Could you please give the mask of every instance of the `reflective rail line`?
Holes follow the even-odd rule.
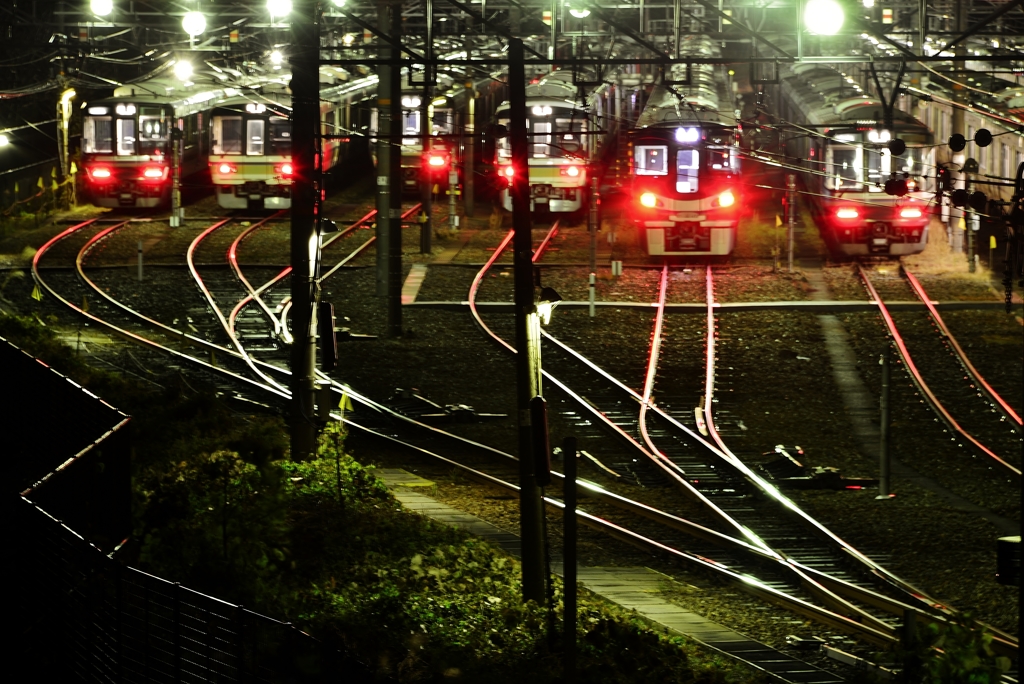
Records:
[[[1022,418],[1013,409],[988,383],[973,365],[960,345],[949,329],[917,278],[905,266],[901,266],[902,271],[917,295],[926,306],[932,318],[954,350],[962,366],[978,386],[989,398],[1003,415],[1007,418],[1018,433],[1022,431]]]
[[[858,271],[866,288],[875,301],[903,363],[918,390],[947,427],[971,444],[976,451],[989,459],[1004,472],[1010,475],[1020,484],[1021,470],[1007,462],[968,432],[959,424],[934,394],[925,381],[910,354],[903,339],[898,330],[893,319],[884,302],[875,289],[863,267],[858,264]]]

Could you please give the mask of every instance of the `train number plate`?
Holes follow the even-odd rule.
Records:
[[[873,242],[874,245],[886,245],[888,241],[887,240],[886,238],[874,238],[872,242]]]

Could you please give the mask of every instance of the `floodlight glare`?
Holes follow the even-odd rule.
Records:
[[[1,134],[0,135],[0,147],[6,146],[10,144],[10,141],[7,135]]]
[[[93,14],[97,16],[104,17],[110,14],[113,10],[113,0],[91,0],[90,4],[90,8]]]
[[[206,29],[206,18],[201,12],[195,11],[190,11],[185,14],[182,20],[182,29],[191,37],[195,37],[201,35]]]
[[[346,5],[346,0],[332,0],[332,4],[333,4],[337,7],[342,8]]]
[[[268,11],[272,17],[284,17],[291,13],[292,9],[292,0],[267,0],[266,6]]]
[[[177,78],[182,81],[188,81],[191,77],[193,73],[193,68],[190,62],[186,61],[179,61],[174,64],[174,73]]]
[[[582,9],[570,8],[569,12],[573,17],[581,19],[588,17],[592,13],[587,9]]]
[[[806,27],[809,32],[820,35],[835,35],[843,25],[844,19],[844,13],[842,7],[834,0],[809,0],[805,8],[803,19]]]
[[[270,55],[270,60],[272,64],[277,65],[281,65],[283,61],[283,57],[282,53],[278,50],[273,50]]]

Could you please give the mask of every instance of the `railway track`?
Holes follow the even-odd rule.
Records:
[[[396,413],[334,381],[335,392],[348,392],[366,411],[356,420],[350,415],[345,418],[351,427],[406,446],[459,468],[475,479],[512,491],[518,489],[509,481],[515,478],[515,460],[510,454],[463,439]],[[721,576],[761,598],[781,604],[842,631],[859,630],[863,638],[864,629],[846,617],[781,591],[769,583],[756,580],[731,566],[660,542],[609,520],[581,512],[580,517],[583,522],[612,536],[649,549],[656,549]],[[779,564],[777,556],[756,545],[715,531],[590,485],[581,485],[591,497],[614,505],[637,516],[667,525],[692,537],[712,539],[717,547],[730,547],[737,556],[760,556],[766,565]],[[171,340],[185,341],[190,344],[221,352],[222,357],[239,365],[248,352],[219,345],[179,331],[133,311],[107,295],[106,300],[112,310],[104,316],[131,318],[158,329]],[[243,373],[207,363],[202,359],[188,355],[141,335],[124,330],[128,339],[173,357],[178,361],[200,367],[212,374],[230,378],[253,391],[284,396],[270,385],[242,377]],[[40,249],[33,266],[33,274],[42,285],[37,266],[52,246],[83,228],[84,224],[71,228]],[[258,359],[250,358],[261,371],[286,382],[288,371]],[[476,453],[478,462],[488,462],[489,473],[465,463],[467,447]],[[91,319],[118,334],[124,329],[93,315]],[[47,286],[47,289],[63,303],[82,314],[89,315]],[[893,639],[879,630],[875,643],[890,645]],[[556,499],[548,496],[547,505],[557,508],[562,504]],[[494,474],[494,456],[500,456],[498,473]],[[864,589],[862,598],[871,594]],[[881,596],[878,601],[892,602]]]
[[[884,294],[875,285],[883,283],[877,273],[873,276],[862,267],[858,267],[859,274],[869,295],[877,305],[900,360],[920,394],[936,414],[953,440],[1019,487],[1021,479],[1021,419],[976,370],[948,329],[918,280],[911,272],[901,268],[900,277],[884,280]],[[928,309],[925,313],[889,312],[884,300],[905,293],[923,301]]]
[[[568,420],[591,439],[614,435],[633,449],[633,464],[646,461],[692,499],[699,501],[713,519],[710,524],[693,523],[685,532],[715,546],[699,549],[699,555],[733,567],[744,567],[734,555],[723,555],[723,550],[756,549],[777,560],[786,578],[773,577],[765,583],[781,581],[792,596],[804,590],[824,605],[857,618],[862,628],[875,629],[886,638],[895,637],[894,618],[903,619],[910,608],[949,614],[951,610],[884,569],[828,531],[742,463],[723,443],[711,419],[708,428],[715,437],[717,448],[688,430],[678,418],[663,412],[651,401],[663,318],[667,277],[667,269],[662,276],[647,377],[643,393],[635,392],[545,333],[545,379],[573,400],[559,406]],[[715,327],[712,281],[708,271],[708,356],[704,414],[712,417]],[[481,327],[511,352],[511,347],[483,322],[474,306],[482,276],[511,240],[507,237],[475,280],[468,299]],[[589,374],[585,395],[571,391],[559,365],[567,357],[575,357],[574,382]],[[877,593],[865,580],[872,579],[897,598]],[[1004,649],[1016,650],[1015,640],[1002,634]],[[844,562],[852,559],[860,572],[853,576]],[[687,542],[687,550],[694,548],[692,539]],[[552,348],[563,358],[553,358]],[[661,548],[677,543],[671,539]],[[557,378],[551,367],[559,368]]]

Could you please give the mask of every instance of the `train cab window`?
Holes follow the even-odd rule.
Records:
[[[736,164],[737,162],[733,147],[713,147],[709,146],[708,151],[708,168],[714,172],[723,172],[728,173],[736,171]]]
[[[433,135],[444,134],[450,134],[454,132],[453,119],[453,113],[451,109],[434,109],[432,117],[432,129],[431,131]]]
[[[698,191],[699,158],[699,151],[695,149],[682,149],[677,152],[676,171],[676,191],[679,193],[694,193]]]
[[[116,155],[132,155],[136,154],[136,123],[134,119],[116,119],[116,134],[117,140]]]
[[[853,142],[853,136],[836,136],[837,143],[833,142],[828,146],[826,154],[826,167],[828,176],[826,184],[829,189],[836,190],[861,190],[864,182],[863,155],[863,149],[860,145],[844,144]]]
[[[549,121],[537,121],[533,123],[534,136],[532,140],[533,144],[533,157],[547,157],[551,156],[552,150],[551,146],[552,140],[552,123]]]
[[[888,149],[875,150],[871,149],[865,149],[865,154],[867,158],[867,181],[869,185],[869,191],[874,192],[881,192],[885,181],[889,179],[890,174],[892,171],[892,159],[891,154]]]
[[[420,124],[421,112],[417,110],[405,110],[403,113],[403,134],[408,135],[418,135],[420,132]]]
[[[170,123],[170,119],[165,112],[158,108],[142,107],[139,118],[139,153],[143,155],[161,155],[165,153]]]
[[[668,150],[667,146],[661,145],[640,145],[635,148],[634,156],[635,164],[635,172],[638,175],[655,176],[663,176],[668,175]]]
[[[586,124],[585,120],[577,118],[570,119],[564,118],[556,118],[555,123],[555,129],[557,142],[569,141],[577,143],[580,148],[584,148],[585,137],[583,134],[586,130]]]
[[[242,154],[242,120],[241,116],[233,117],[226,117],[218,116],[213,118],[213,154]]]
[[[291,127],[290,122],[287,118],[271,116],[269,120],[270,128],[270,137],[272,154],[279,155],[287,155],[291,154],[292,149]]]
[[[260,119],[255,120],[248,120],[246,123],[246,154],[254,156],[263,156],[265,148],[265,121]]]
[[[101,117],[89,116],[85,118],[83,132],[83,145],[85,153],[112,153],[113,137],[113,122],[111,117]]]

